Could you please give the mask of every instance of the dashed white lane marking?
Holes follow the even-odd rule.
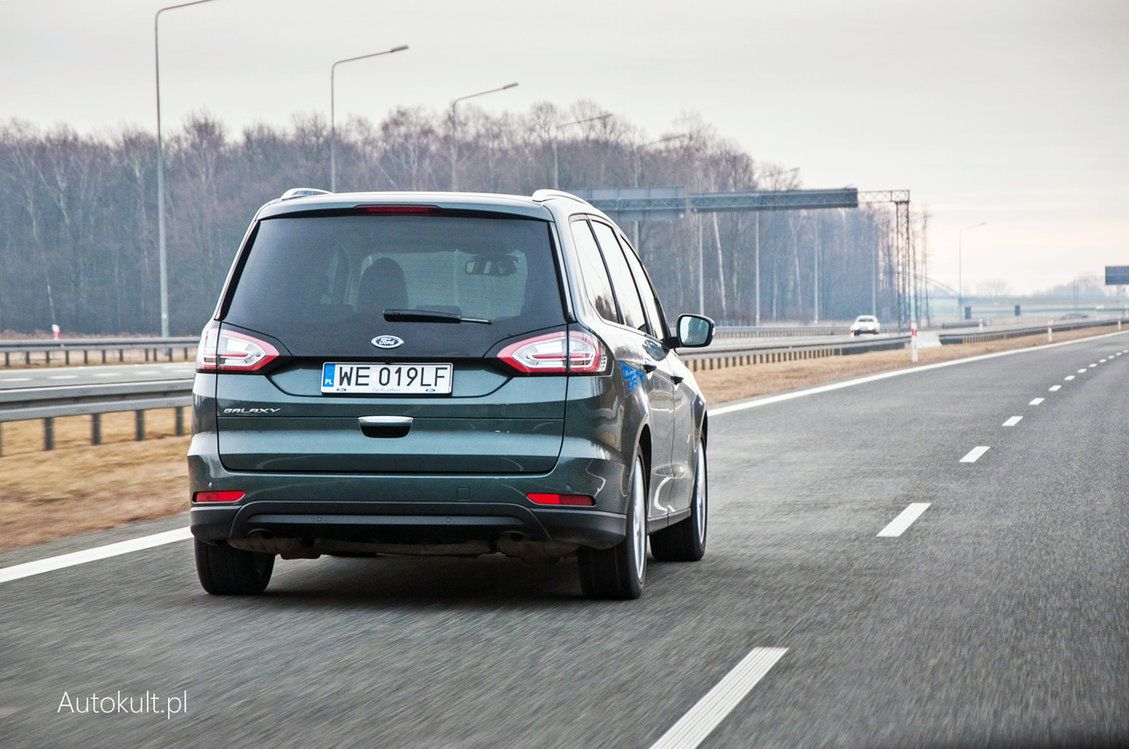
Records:
[[[141,550],[191,538],[191,530],[187,527],[150,535],[80,551],[61,555],[31,562],[0,568],[0,583],[6,582]]]
[[[787,652],[787,648],[754,648],[724,677],[660,738],[652,745],[651,749],[694,749],[708,736]]]
[[[1044,398],[1039,397],[1032,399],[1028,404],[1032,406],[1037,406],[1044,402]]]
[[[52,376],[48,376],[48,379],[55,380],[73,379],[77,379],[77,375],[54,375]]]
[[[1084,368],[1082,369],[1077,370],[1077,373],[1080,374],[1086,373],[1087,369]]]
[[[710,416],[718,416],[766,406],[799,398],[835,391],[891,378],[905,376],[947,367],[963,365],[1003,357],[1021,355],[1033,352],[1043,352],[1058,347],[1075,345],[1085,342],[1092,342],[1113,336],[1126,335],[1129,331],[1123,331],[1021,349],[1017,349],[913,367],[909,367],[782,394],[755,398],[709,409]]]
[[[1075,379],[1075,375],[1071,375],[1064,377],[1065,382],[1066,381],[1071,381]]]
[[[94,373],[93,376],[96,377],[111,377],[118,376],[114,373],[106,373],[102,372],[104,373]]]
[[[1061,389],[1061,385],[1056,384],[1056,385],[1050,387],[1049,390],[1051,392],[1056,392]]]
[[[930,505],[930,503],[911,503],[897,516],[877,534],[877,537],[899,537]]]
[[[0,379],[0,382],[16,382],[29,381],[33,378],[23,377],[17,377],[13,378],[6,378]]]
[[[975,463],[991,448],[988,446],[976,446],[963,457],[960,460],[961,463]]]
[[[1100,359],[1098,363],[1105,363],[1109,360],[1102,358],[1104,359]]]
[[[1099,365],[1096,363],[1091,363],[1089,366],[1089,368],[1095,368]]]
[[[1005,421],[1002,425],[1004,427],[1012,427],[1018,424],[1022,420],[1023,416],[1012,416]]]

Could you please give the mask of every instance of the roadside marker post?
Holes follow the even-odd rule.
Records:
[[[1053,319],[1048,320],[1047,333],[1047,342],[1049,343],[1053,342]]]
[[[911,322],[911,362],[916,363],[918,362],[918,330],[916,322]]]

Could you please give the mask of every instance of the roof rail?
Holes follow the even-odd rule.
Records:
[[[568,192],[556,189],[539,189],[532,194],[531,199],[537,202],[543,202],[552,199],[558,198],[569,199],[585,205],[591,205],[589,202],[580,197]]]
[[[317,195],[322,195],[331,194],[330,191],[315,188],[305,187],[287,189],[278,200],[286,200]]]

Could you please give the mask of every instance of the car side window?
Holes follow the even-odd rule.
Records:
[[[642,332],[648,332],[647,322],[640,297],[620,244],[613,230],[606,224],[593,220],[591,224],[604,257],[612,282],[613,288],[626,325]]]
[[[583,278],[583,285],[590,300],[601,317],[612,322],[621,322],[608,273],[597,244],[587,221],[583,220],[571,221],[571,229]]]
[[[666,328],[661,306],[640,261],[631,247],[625,244],[624,253],[642,299],[645,310],[654,336],[661,340],[666,336]]]

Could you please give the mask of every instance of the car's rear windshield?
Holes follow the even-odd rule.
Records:
[[[564,318],[548,222],[533,219],[455,215],[350,215],[286,216],[261,220],[230,301],[224,321],[276,337],[296,354],[326,351],[319,339],[369,340],[375,333],[394,332],[396,315],[388,311],[426,312],[489,321],[489,325],[478,322],[432,322],[408,315],[414,330],[447,329],[439,336],[447,340],[453,332],[472,337],[475,345],[562,323]]]

